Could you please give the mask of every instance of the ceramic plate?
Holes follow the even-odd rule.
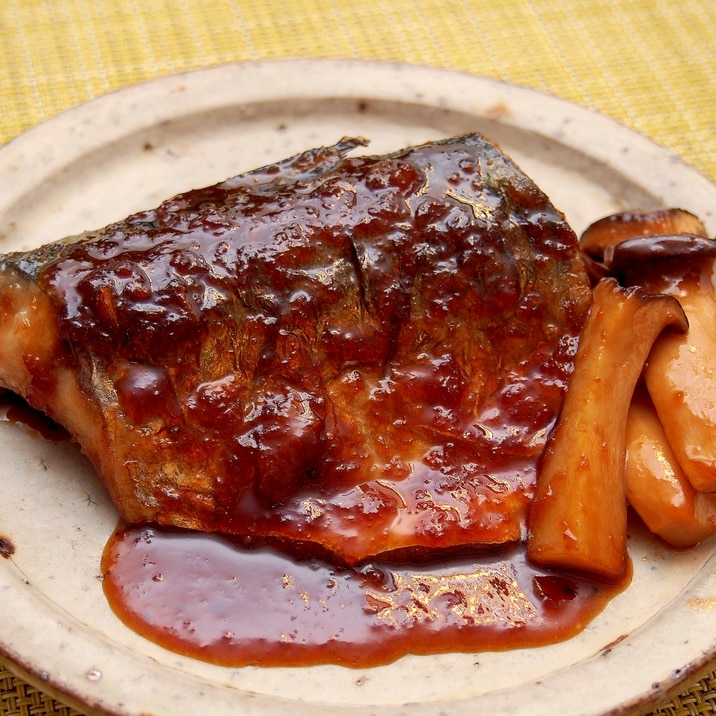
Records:
[[[41,441],[7,421],[0,424],[1,490],[0,533],[16,547],[13,555],[0,560],[0,652],[17,672],[83,710],[123,714],[252,714],[388,716],[430,714],[599,714],[645,707],[716,658],[716,573],[712,541],[686,553],[670,553],[636,534],[629,540],[636,573],[632,584],[579,637],[552,647],[511,652],[408,657],[381,668],[355,670],[331,666],[300,669],[220,668],[169,653],[125,628],[106,606],[98,570],[102,551],[117,516],[89,467],[70,444]],[[361,135],[371,140],[370,152],[381,152],[477,129],[496,141],[544,188],[578,232],[596,218],[619,210],[678,205],[703,217],[712,235],[716,230],[716,187],[667,152],[614,122],[548,96],[490,80],[427,68],[331,61],[301,61],[224,66],[147,83],[92,101],[31,130],[0,149],[0,251],[22,249],[102,225],[158,203],[174,193],[210,183],[346,135]]]

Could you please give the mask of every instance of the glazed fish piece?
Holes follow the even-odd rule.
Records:
[[[384,156],[348,156],[363,140],[347,139],[209,187],[184,193],[123,221],[31,251],[0,256],[0,383],[67,428],[94,466],[126,523],[150,522],[307,545],[350,565],[378,554],[414,558],[452,550],[485,549],[520,539],[535,480],[535,464],[561,405],[592,294],[574,234],[546,196],[501,151],[477,134],[417,146]]]

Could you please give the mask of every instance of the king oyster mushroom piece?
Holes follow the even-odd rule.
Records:
[[[645,386],[640,382],[632,400],[627,423],[626,440],[626,486],[627,500],[649,530],[673,546],[683,548],[695,545],[716,530],[716,495],[697,492],[685,476],[670,446],[662,424],[654,408]]]
[[[583,330],[568,391],[555,429],[547,445],[538,475],[536,490],[529,517],[528,555],[536,564],[582,571],[608,578],[619,577],[625,569],[627,514],[624,476],[626,421],[634,389],[655,340],[667,327],[685,332],[688,324],[678,301],[669,296],[648,294],[638,288],[622,288],[613,277],[598,282],[594,292],[594,301]]]
[[[665,334],[655,343],[645,370],[646,384],[675,456],[688,479],[698,492],[716,492],[716,322],[716,295],[714,284],[716,241],[702,236],[682,234],[671,236],[658,236],[628,240],[606,250],[604,259],[607,269],[626,286],[640,285],[644,290],[674,296],[681,304],[690,323],[686,334]]]

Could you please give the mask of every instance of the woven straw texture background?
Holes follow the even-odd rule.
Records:
[[[654,139],[716,182],[716,4],[711,0],[369,0],[284,0],[280,3],[257,0],[94,0],[0,0],[0,145],[34,125],[80,103],[120,87],[176,72],[236,61],[315,57],[370,59],[432,65],[497,78],[553,94],[606,114]],[[77,713],[0,667],[0,716]],[[716,714],[716,671],[653,712],[673,716]]]

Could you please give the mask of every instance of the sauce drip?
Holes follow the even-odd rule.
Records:
[[[27,402],[12,392],[0,390],[0,421],[16,425],[34,436],[49,441],[67,440],[69,436],[66,430],[41,412],[29,406]]]
[[[226,537],[153,526],[120,527],[108,543],[102,562],[104,592],[116,614],[132,629],[165,648],[198,659],[226,666],[302,666],[329,663],[361,668],[389,663],[404,655],[501,650],[549,644],[569,638],[583,629],[615,594],[627,586],[629,575],[613,585],[532,567],[520,545],[507,553],[478,559],[462,557],[425,565],[376,563],[353,568],[339,568],[314,557],[303,558],[287,554],[272,546],[246,547]]]

